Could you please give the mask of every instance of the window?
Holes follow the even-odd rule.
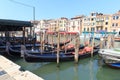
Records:
[[[91,28],[91,31],[94,31],[94,28]]]
[[[87,28],[87,31],[89,31],[89,28]]]
[[[114,23],[112,25],[114,28]]]
[[[106,17],[106,20],[109,20],[109,17]]]
[[[97,28],[97,32],[99,30],[98,26]]]
[[[118,26],[118,23],[116,23],[116,26]]]
[[[84,31],[86,31],[86,28],[84,28]]]
[[[105,22],[105,25],[108,25],[108,22]]]
[[[88,18],[88,21],[90,21],[90,18]]]
[[[105,31],[107,31],[107,27],[106,26]]]
[[[91,18],[91,21],[95,20],[93,19],[95,18]]]
[[[59,23],[62,23],[62,21],[59,21]]]
[[[116,20],[120,19],[119,18],[119,16],[116,16]]]
[[[113,16],[113,20],[115,20],[115,16]]]
[[[94,16],[93,12],[91,15],[92,16]]]
[[[75,22],[73,20],[73,25],[75,25]]]
[[[113,32],[116,32],[116,30],[113,30]]]

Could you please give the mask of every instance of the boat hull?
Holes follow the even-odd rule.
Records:
[[[40,54],[36,53],[38,54],[34,53],[35,54],[31,53],[32,54],[28,53],[25,53],[24,57],[25,61],[30,62],[56,62],[57,60],[57,54],[47,53],[49,54],[42,54],[38,53]],[[74,57],[75,55],[71,52],[67,53],[66,54],[64,53],[60,53],[59,56],[59,61],[62,62],[70,61],[74,61]],[[91,56],[91,54],[89,53],[85,53],[83,54],[79,54],[78,59],[81,59],[86,58]],[[97,54],[98,54],[98,49],[95,49],[93,53],[93,56]]]
[[[120,63],[107,63],[105,64],[112,68],[120,69]]]

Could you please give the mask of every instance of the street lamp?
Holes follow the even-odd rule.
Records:
[[[35,22],[35,7],[30,5],[26,4],[13,0],[8,0],[14,3],[16,3],[24,6],[33,8],[33,19]]]
[[[31,7],[33,10],[33,23],[35,26],[35,7],[30,5],[26,4],[13,0],[8,0],[14,3],[16,3],[27,7]],[[33,37],[34,35],[34,29],[33,31]],[[31,35],[31,30],[30,33]],[[33,25],[33,27],[34,27],[34,26]]]

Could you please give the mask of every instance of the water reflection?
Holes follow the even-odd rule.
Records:
[[[73,62],[61,62],[60,64],[60,68],[59,66],[58,68],[56,63],[28,63],[26,62],[22,59],[15,61],[15,62],[23,67],[25,70],[29,70],[35,74],[41,77],[46,80],[116,80],[120,79],[119,75],[120,73],[120,71],[115,69],[112,69],[102,63],[101,62],[98,56],[96,56],[92,58],[81,59],[78,64],[75,64],[73,60]]]
[[[118,75],[120,75],[120,71],[115,69],[112,69],[104,65],[103,68],[99,68],[97,74],[96,73],[97,80],[120,80],[120,76]]]
[[[74,68],[73,66],[74,72],[74,79],[72,80],[79,80],[79,79],[78,75],[79,77],[78,72],[78,64],[74,64]]]

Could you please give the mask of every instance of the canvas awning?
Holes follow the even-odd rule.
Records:
[[[12,20],[0,19],[0,31],[18,31],[22,30],[23,27],[32,27],[32,23],[30,21],[26,21]]]

